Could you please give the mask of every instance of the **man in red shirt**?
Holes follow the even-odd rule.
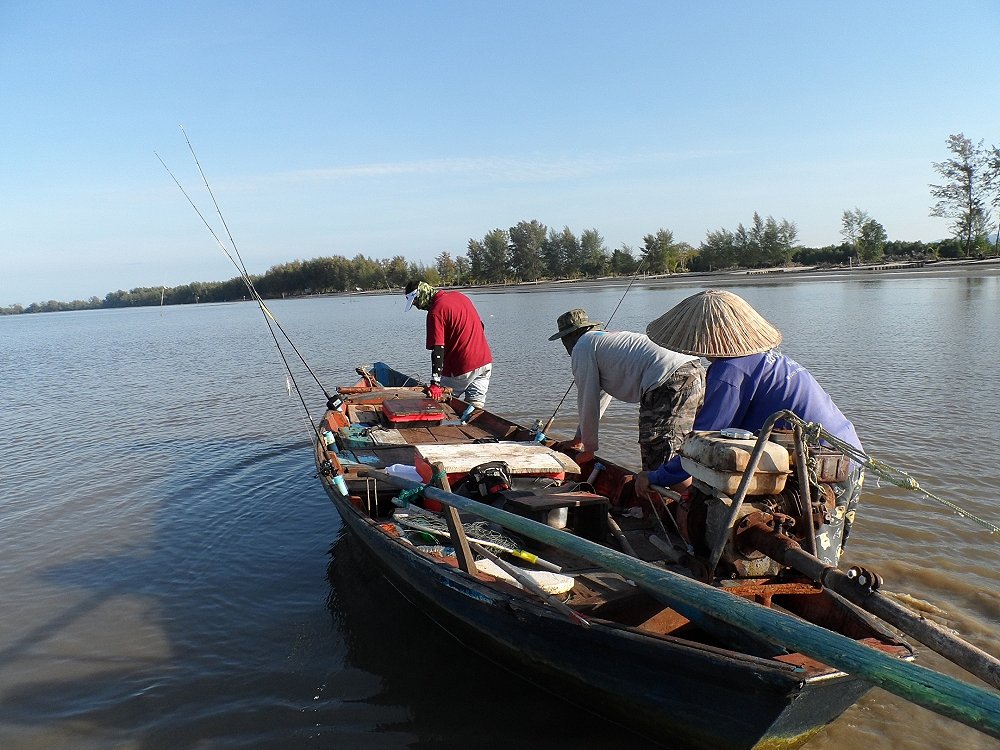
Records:
[[[426,348],[431,351],[431,381],[427,391],[432,398],[440,398],[444,387],[451,387],[455,396],[479,408],[484,408],[492,367],[492,355],[484,333],[484,325],[471,300],[461,292],[438,290],[423,281],[410,281],[406,286],[407,310],[412,306],[427,311],[426,330]]]

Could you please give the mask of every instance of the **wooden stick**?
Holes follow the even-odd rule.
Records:
[[[538,596],[572,620],[578,623],[589,627],[590,623],[578,613],[562,601],[545,591],[529,576],[514,566],[507,563],[490,551],[474,542],[469,542],[472,549],[491,561],[513,578],[525,588]]]
[[[619,542],[623,551],[633,557],[638,557],[634,549],[625,536],[621,528],[608,512],[607,519],[608,525],[613,534]]]
[[[469,574],[475,574],[477,570],[474,558],[470,549],[470,544],[460,520],[458,512],[452,505],[444,505],[444,511],[445,519],[449,529],[453,546],[456,552],[456,556],[460,569]],[[436,461],[433,465],[438,483],[442,490],[450,493],[451,489],[443,464]]]

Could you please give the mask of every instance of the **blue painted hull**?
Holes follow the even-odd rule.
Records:
[[[612,624],[595,623],[588,628],[577,625],[530,599],[505,595],[455,570],[414,554],[409,547],[384,533],[324,480],[324,485],[350,532],[403,596],[466,646],[530,679],[533,683],[644,736],[677,749],[731,750],[755,748],[791,748],[800,746],[865,694],[872,687],[862,679],[840,673],[806,681],[803,671],[781,663],[668,636],[654,636]]]

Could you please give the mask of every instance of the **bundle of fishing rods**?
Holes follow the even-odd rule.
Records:
[[[285,350],[278,337],[278,331],[323,393],[329,407],[335,398],[328,391],[278,320],[271,312],[256,288],[244,262],[217,200],[192,144],[183,126],[180,129],[221,222],[232,248],[232,253],[221,239],[182,185],[158,153],[154,151],[155,155],[201,220],[227,258],[233,263],[251,296],[257,303],[283,363],[287,379],[291,384],[302,406],[309,425],[309,429],[317,439],[321,439],[318,422],[313,417],[297,381]]]

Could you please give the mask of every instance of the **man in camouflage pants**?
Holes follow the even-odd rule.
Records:
[[[677,453],[686,434],[691,431],[698,410],[701,406],[704,398],[706,375],[704,366],[697,360],[680,365],[670,376],[664,384],[642,395],[639,410],[639,443],[643,470],[654,469]]]
[[[574,308],[557,319],[558,330],[549,340],[561,339],[571,357],[572,369],[577,388],[579,425],[575,439],[564,443],[564,447],[590,452],[598,451],[598,423],[612,398],[629,403],[639,403],[639,442],[643,470],[654,469],[674,455],[693,423],[704,396],[705,370],[698,357],[677,353],[654,344],[645,334],[603,331],[601,322],[591,321],[584,310]]]

